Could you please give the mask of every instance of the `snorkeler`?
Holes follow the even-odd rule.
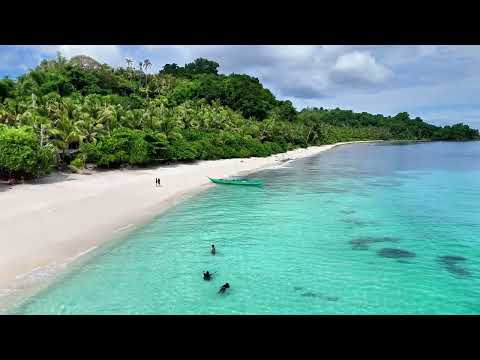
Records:
[[[218,293],[221,294],[225,293],[225,292],[229,287],[230,289],[230,287],[229,283],[225,283],[219,290]]]
[[[212,243],[211,248],[211,254],[214,255],[216,254],[215,244],[214,246]]]
[[[203,273],[203,279],[208,281],[211,280],[211,275],[213,274],[209,273],[209,271],[207,271]]]

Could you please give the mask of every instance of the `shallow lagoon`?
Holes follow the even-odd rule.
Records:
[[[17,313],[34,314],[480,314],[480,142],[438,143],[360,144],[342,146],[316,156],[288,163],[282,168],[262,171],[251,176],[263,179],[267,185],[262,188],[218,185],[176,206],[86,263],[16,309]],[[203,270],[217,272],[211,282],[201,280]],[[216,291],[226,281],[232,286],[224,296],[218,295]],[[217,254],[213,257],[209,252],[210,244],[216,244]]]

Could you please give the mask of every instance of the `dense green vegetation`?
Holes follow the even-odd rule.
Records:
[[[411,119],[407,113],[401,113],[393,117],[335,109],[312,108],[297,112],[290,101],[280,101],[254,77],[237,74],[218,74],[218,63],[201,58],[182,67],[175,64],[166,64],[158,74],[148,74],[152,65],[148,59],[134,66],[132,60],[127,60],[127,67],[115,69],[84,56],[74,57],[69,61],[59,56],[54,60],[45,60],[37,67],[15,80],[5,78],[0,80],[0,177],[34,177],[46,174],[51,168],[69,166],[73,170],[82,168],[87,162],[108,168],[124,165],[144,165],[173,161],[259,156],[264,156],[296,148],[352,140],[384,139],[427,140],[467,140],[480,138],[478,131],[462,124],[440,127],[425,123],[419,118]]]
[[[50,144],[41,147],[37,136],[30,127],[23,126],[18,128],[8,127],[0,124],[0,176],[9,177],[13,175],[19,176],[30,177],[42,175],[46,173],[52,168],[55,163],[55,158],[56,154],[54,146]]]

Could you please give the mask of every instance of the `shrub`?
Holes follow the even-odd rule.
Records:
[[[85,165],[85,162],[86,158],[84,154],[79,154],[75,159],[70,162],[70,166],[73,167],[78,170],[83,169]]]
[[[111,135],[105,136],[95,143],[86,144],[82,147],[82,151],[86,156],[87,160],[97,163],[100,167],[116,167],[122,164],[127,163],[133,165],[145,164],[149,162],[150,145],[145,139],[145,134],[143,131],[124,128],[118,128],[113,131]]]
[[[189,142],[182,137],[177,138],[173,139],[166,149],[167,159],[176,161],[179,160],[185,160],[189,161],[194,160],[198,157],[197,147],[195,143]]]
[[[151,162],[155,161],[168,160],[168,155],[167,150],[168,144],[168,140],[165,134],[163,133],[150,131],[146,134],[144,138],[148,145],[148,156]]]
[[[0,175],[5,176],[22,177],[29,178],[41,176],[50,172],[55,163],[55,149],[52,145],[40,146],[40,142],[37,136],[30,127],[25,127],[15,128],[2,126],[0,129]]]
[[[130,145],[128,161],[130,165],[140,165],[145,164],[149,162],[149,144],[144,140],[143,136],[133,139],[129,145]]]

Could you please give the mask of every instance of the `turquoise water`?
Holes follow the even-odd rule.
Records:
[[[263,179],[267,185],[263,188],[218,185],[178,205],[135,232],[127,239],[104,251],[87,263],[15,310],[19,313],[30,314],[480,314],[480,142],[439,143],[359,144],[342,146],[314,157],[291,162],[282,168],[262,171],[252,176]],[[223,282],[230,282],[231,289],[223,296],[216,294]],[[218,272],[211,282],[202,280],[203,270]],[[217,255],[211,256],[210,244],[216,244]]]

